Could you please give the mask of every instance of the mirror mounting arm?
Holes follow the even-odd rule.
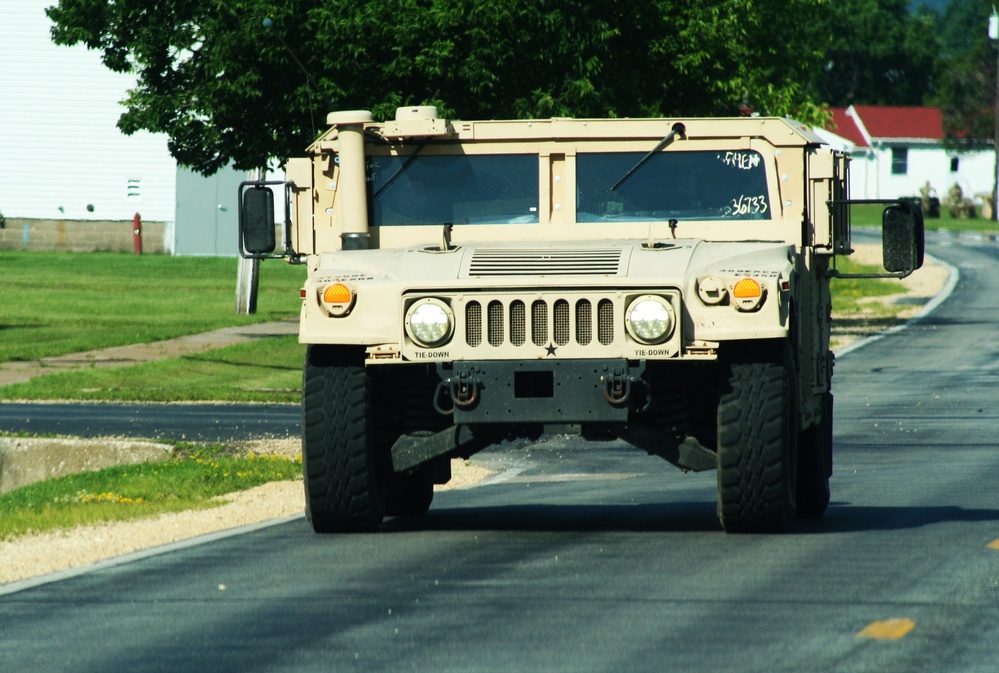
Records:
[[[872,273],[862,273],[854,274],[841,272],[837,269],[833,268],[826,271],[826,278],[851,279],[903,279],[911,275],[916,269],[898,272]]]

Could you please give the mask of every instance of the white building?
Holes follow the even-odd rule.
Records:
[[[941,111],[932,107],[890,107],[857,105],[832,110],[833,120],[829,130],[847,141],[845,148],[853,157],[850,169],[850,192],[852,198],[885,199],[920,196],[920,191],[928,183],[939,198],[944,199],[955,184],[961,188],[964,197],[974,199],[980,208],[986,196],[991,195],[996,177],[995,151],[990,147],[963,152],[945,148]]]
[[[3,0],[3,19],[0,23],[0,211],[7,219],[79,221],[131,221],[138,212],[144,221],[165,222],[164,249],[181,254],[236,255],[236,186],[244,174],[225,170],[208,180],[179,168],[167,149],[167,136],[140,131],[128,137],[116,128],[127,92],[135,83],[135,75],[113,73],[102,64],[100,52],[80,46],[57,46],[50,40],[51,23],[44,10],[56,0]]]
[[[168,153],[166,136],[140,132],[128,137],[119,132],[115,124],[124,109],[120,103],[136,78],[112,72],[102,65],[99,52],[89,51],[82,46],[58,47],[50,39],[51,23],[43,11],[53,0],[5,0],[0,32],[0,145],[5,159],[0,164],[0,211],[7,217],[83,220],[128,220],[138,211],[146,220],[173,221],[176,163]]]

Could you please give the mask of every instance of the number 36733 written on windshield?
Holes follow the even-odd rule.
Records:
[[[769,208],[765,195],[753,196],[749,196],[743,195],[731,200],[730,206],[732,215],[736,216],[755,215],[761,215],[767,213]]]

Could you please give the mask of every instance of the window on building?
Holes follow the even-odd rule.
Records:
[[[142,201],[142,196],[141,179],[131,178],[126,180],[126,199],[129,201]]]
[[[951,157],[950,162],[950,173],[954,173],[958,172],[959,168],[959,157]]]
[[[897,175],[907,175],[907,166],[908,152],[906,147],[892,147],[892,174]]]

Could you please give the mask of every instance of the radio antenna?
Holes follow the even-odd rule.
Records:
[[[312,131],[313,140],[317,135],[314,117],[314,103],[312,90],[315,84],[308,70],[283,38],[279,32],[273,30],[273,34],[301,70],[305,76],[307,85],[307,92],[309,99],[309,108],[310,120]],[[274,21],[269,17],[265,17],[262,22],[264,28],[272,32],[274,25]]]

